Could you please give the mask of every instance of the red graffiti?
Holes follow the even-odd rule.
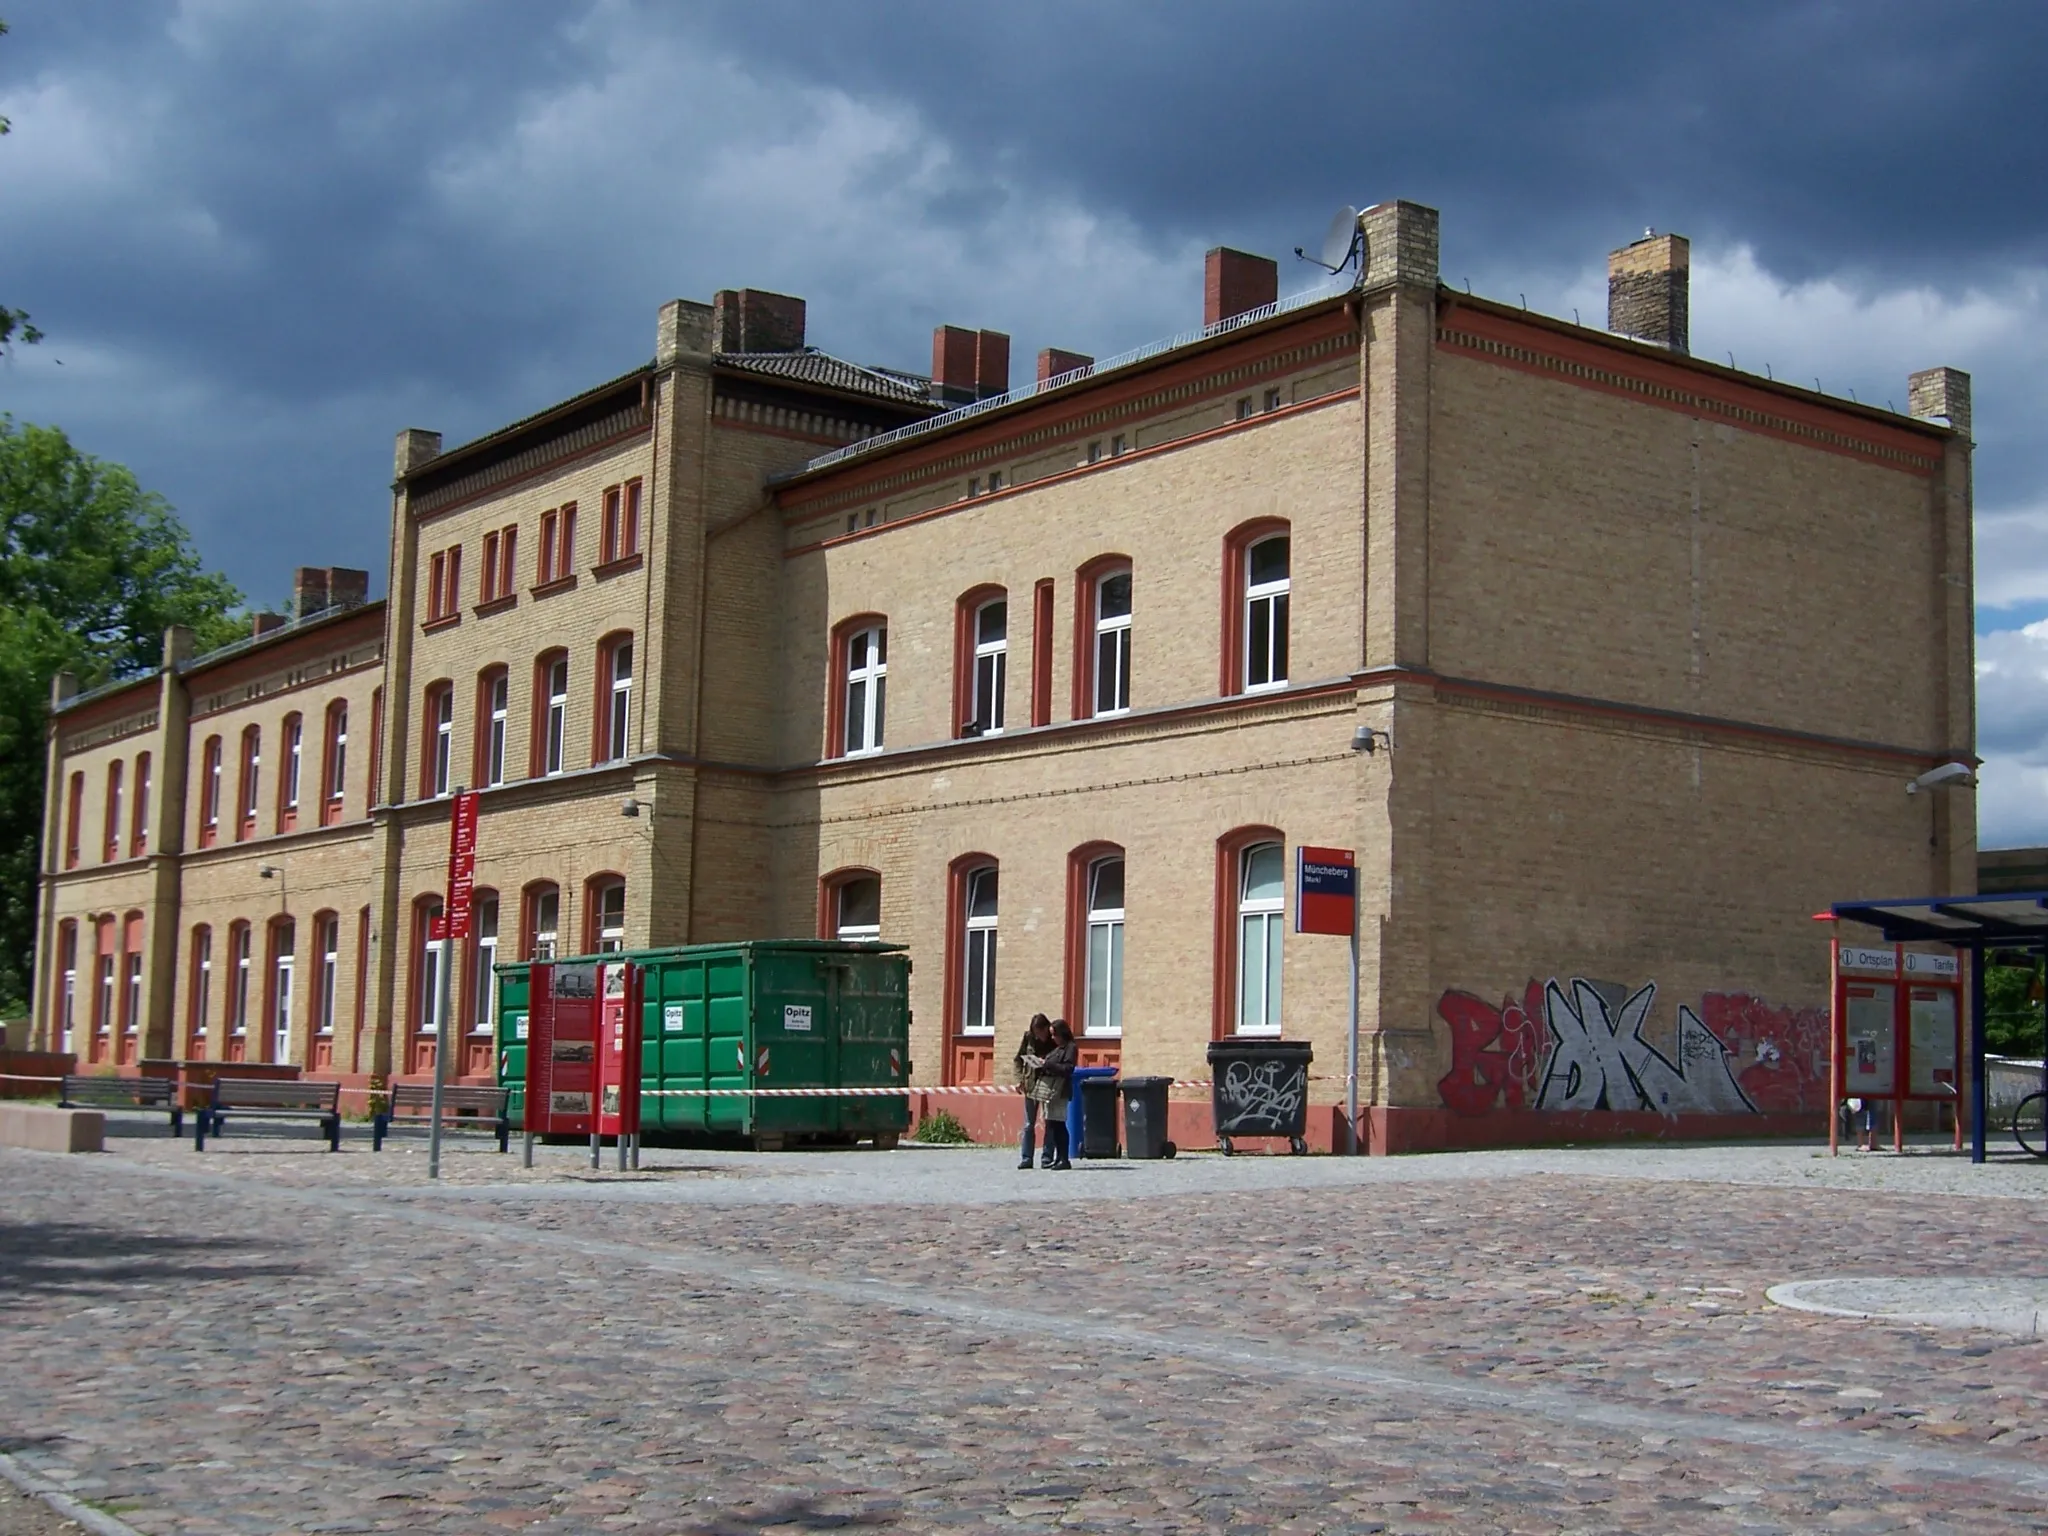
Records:
[[[1778,1007],[1747,994],[1706,993],[1702,998],[1701,1017],[1708,1029],[1724,1044],[1742,1090],[1759,1112],[1799,1111],[1826,1105],[1828,1015],[1825,1009]]]
[[[1549,1040],[1543,1020],[1543,984],[1531,979],[1521,1001],[1506,997],[1498,1008],[1469,993],[1447,991],[1438,999],[1438,1012],[1450,1028],[1453,1066],[1437,1085],[1442,1101],[1453,1112],[1477,1117],[1502,1104],[1511,1111],[1534,1107],[1542,1057]]]

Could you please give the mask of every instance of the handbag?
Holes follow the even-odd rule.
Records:
[[[1040,1103],[1052,1103],[1059,1097],[1060,1081],[1055,1074],[1033,1073],[1025,1089],[1026,1096]]]

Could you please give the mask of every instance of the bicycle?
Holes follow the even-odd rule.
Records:
[[[2024,1152],[2038,1158],[2048,1158],[2048,1092],[2036,1092],[2022,1098],[2015,1112],[2013,1129],[2016,1139]]]

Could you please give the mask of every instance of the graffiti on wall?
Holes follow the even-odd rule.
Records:
[[[1706,993],[1697,1008],[1681,1003],[1666,1046],[1653,1043],[1656,983],[1631,990],[1576,978],[1528,982],[1521,997],[1505,997],[1497,1006],[1473,994],[1447,990],[1436,1006],[1450,1033],[1452,1065],[1437,1086],[1444,1106],[1459,1114],[1480,1115],[1496,1110],[1645,1110],[1666,1114],[1743,1114],[1805,1110],[1825,1106],[1826,1010],[1778,1007],[1742,993]]]

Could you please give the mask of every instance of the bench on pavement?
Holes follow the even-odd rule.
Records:
[[[209,1131],[217,1137],[224,1134],[227,1118],[286,1121],[317,1120],[332,1152],[340,1149],[339,1083],[257,1078],[217,1078],[213,1083],[210,1104],[198,1112],[195,1150],[203,1150]]]
[[[62,1078],[58,1108],[162,1110],[169,1115],[169,1135],[181,1135],[183,1112],[177,1083],[173,1079],[144,1077],[130,1078],[99,1075],[66,1075]]]
[[[510,1125],[508,1116],[509,1088],[495,1086],[442,1085],[441,1123],[446,1128],[487,1130],[495,1134],[501,1154],[509,1150]],[[373,1150],[379,1151],[394,1120],[422,1121],[432,1127],[434,1087],[426,1084],[397,1084],[390,1089],[388,1103],[373,1117]]]

